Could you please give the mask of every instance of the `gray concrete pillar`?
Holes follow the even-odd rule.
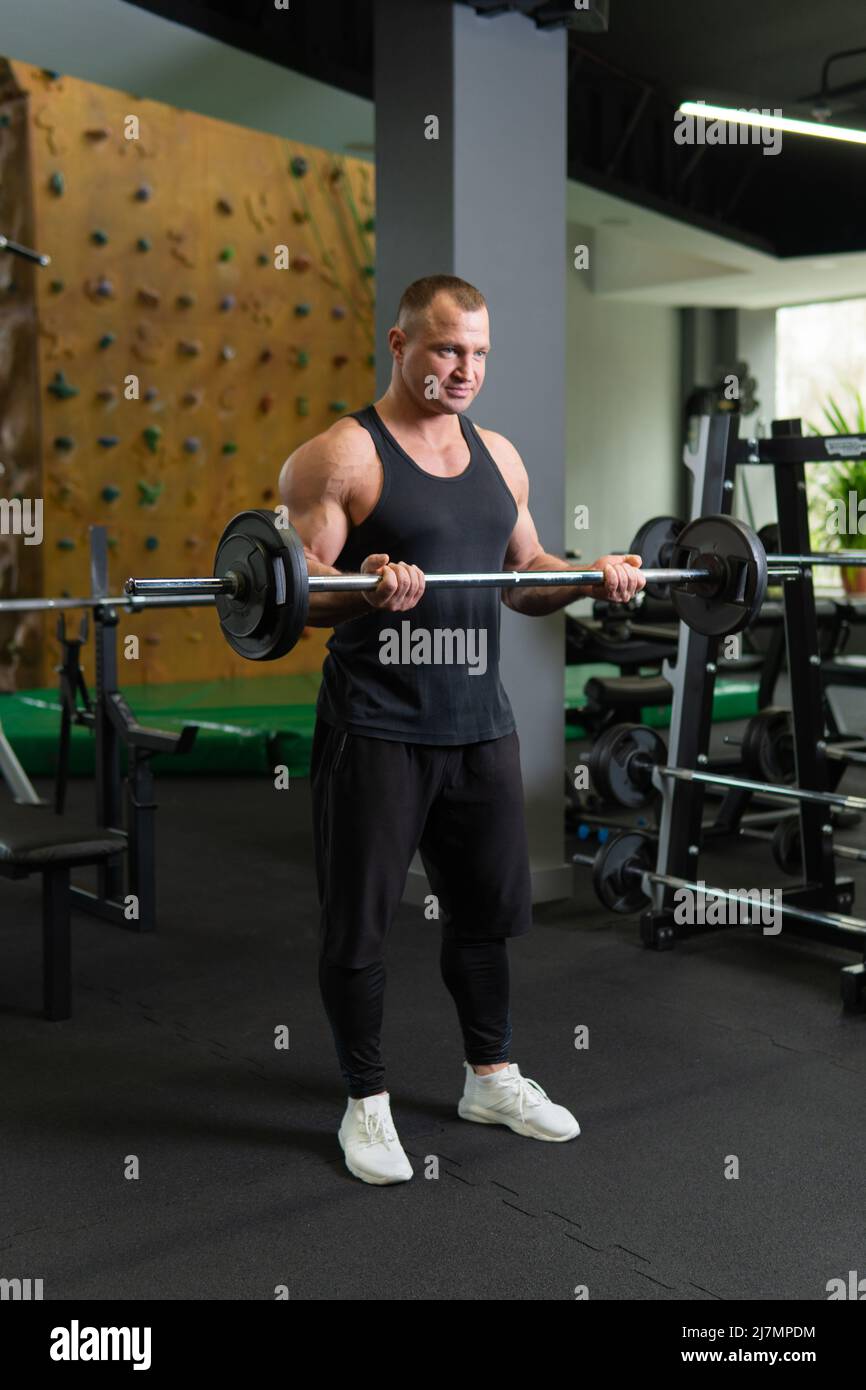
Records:
[[[508,436],[522,455],[530,477],[530,508],[546,550],[562,554],[564,541],[565,311],[566,32],[540,29],[518,13],[481,18],[468,6],[432,0],[376,0],[375,57],[377,224],[377,388],[384,391],[391,374],[385,343],[402,289],[413,279],[431,273],[454,273],[477,285],[489,301],[492,349],[485,384],[469,415],[476,423]],[[570,896],[573,876],[563,857],[563,748],[564,617],[561,612],[542,619],[519,616],[502,607],[503,680],[514,707],[521,744],[535,899]],[[426,882],[417,859],[410,877],[409,897],[417,901]],[[427,139],[432,116],[438,121],[438,139]]]

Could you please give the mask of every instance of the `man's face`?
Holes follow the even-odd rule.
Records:
[[[429,414],[455,414],[464,411],[478,394],[484,381],[486,358],[489,348],[489,320],[486,308],[470,311],[462,310],[447,293],[440,292],[409,328],[408,336],[399,329],[392,330],[392,346],[403,381],[413,399]]]

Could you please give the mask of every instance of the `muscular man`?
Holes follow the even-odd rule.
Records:
[[[431,276],[412,283],[403,294],[389,340],[393,363],[390,387],[376,403],[345,417],[295,451],[282,467],[279,491],[305,547],[310,575],[356,571],[382,576],[372,591],[312,594],[309,623],[336,629],[328,642],[312,749],[311,778],[318,888],[321,907],[319,983],[349,1098],[338,1135],[349,1171],[366,1182],[384,1185],[414,1176],[393,1124],[380,1049],[385,974],[383,946],[417,848],[440,910],[442,977],[455,1002],[465,1050],[465,1082],[457,1113],[465,1119],[506,1125],[520,1135],[560,1142],[579,1135],[578,1121],[508,1060],[512,1036],[506,939],[527,932],[531,924],[530,874],[517,734],[511,707],[499,677],[499,599],[520,614],[546,615],[598,587],[425,589],[425,572],[569,569],[568,563],[543,551],[528,506],[528,475],[516,448],[503,435],[474,426],[465,414],[482,386],[490,344],[487,308],[481,292],[457,277]],[[603,597],[626,602],[643,586],[639,557],[605,555],[592,564],[605,574]]]

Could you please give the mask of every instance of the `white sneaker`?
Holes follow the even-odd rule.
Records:
[[[565,1107],[552,1103],[543,1089],[534,1081],[522,1076],[515,1062],[494,1073],[496,1081],[482,1081],[469,1063],[464,1061],[466,1072],[464,1093],[458,1105],[458,1115],[465,1119],[488,1124],[503,1123],[519,1134],[545,1141],[562,1142],[578,1136],[581,1129],[576,1119]]]
[[[368,1183],[380,1185],[409,1180],[413,1177],[413,1170],[397,1136],[390,1112],[389,1092],[359,1099],[350,1098],[337,1136],[345,1156],[346,1166],[353,1175]]]

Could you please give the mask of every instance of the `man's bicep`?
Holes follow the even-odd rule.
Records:
[[[349,520],[345,510],[340,488],[336,485],[334,473],[317,441],[313,440],[302,446],[287,459],[280,472],[278,490],[281,502],[288,508],[289,520],[301,539],[308,557],[319,560],[324,565],[333,566],[344,547],[349,531]]]

